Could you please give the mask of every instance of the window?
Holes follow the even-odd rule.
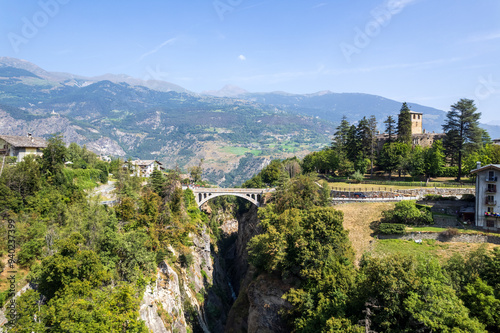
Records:
[[[486,226],[489,228],[491,228],[495,227],[495,224],[493,220],[487,220],[486,222]]]
[[[496,184],[488,184],[488,188],[487,191],[489,192],[496,193]]]
[[[494,209],[493,211],[493,207],[488,207],[487,209],[489,213],[493,213]]]
[[[420,119],[420,115],[418,115],[418,119]]]

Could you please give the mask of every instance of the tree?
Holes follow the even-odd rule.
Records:
[[[346,117],[345,114],[342,118],[340,125],[336,128],[338,130],[334,133],[334,137],[332,141],[332,148],[336,150],[338,151],[336,152],[343,151],[344,151],[347,144],[347,138],[350,126],[349,122],[348,122]]]
[[[398,141],[410,145],[412,141],[412,126],[410,110],[405,102],[402,106],[400,112],[398,116],[398,125],[397,129],[398,135]]]
[[[366,158],[366,157],[370,156],[371,147],[372,139],[372,135],[370,126],[369,121],[365,118],[367,117],[363,117],[359,122],[356,131],[356,135],[360,148],[361,153],[362,151],[362,158]]]
[[[378,164],[384,171],[389,173],[389,178],[391,178],[392,172],[400,168],[405,162],[410,151],[410,147],[406,144],[399,142],[395,142],[391,143],[386,143],[383,148],[379,155]]]
[[[416,177],[425,175],[425,154],[427,150],[417,145],[411,151],[409,160],[410,160],[409,170],[412,177]]]
[[[55,175],[61,171],[63,167],[66,160],[67,151],[62,135],[53,135],[48,141],[47,148],[43,149],[42,166],[42,173],[48,173],[51,175]]]
[[[148,184],[154,192],[161,196],[164,194],[162,194],[166,181],[166,180],[163,174],[160,170],[154,170],[151,175],[149,179]]]
[[[189,170],[192,182],[195,183],[201,182],[202,180],[202,176],[203,170],[202,166],[204,159],[202,158],[197,166],[190,167]]]
[[[355,125],[351,125],[347,133],[346,144],[345,149],[346,155],[349,160],[354,163],[358,157],[358,155],[360,152],[361,144],[359,140],[358,130],[356,126]]]
[[[451,106],[451,111],[448,112],[446,121],[442,127],[446,135],[445,139],[447,151],[456,150],[458,154],[458,170],[457,181],[461,181],[462,171],[461,172],[463,154],[471,151],[477,148],[481,145],[482,135],[483,133],[479,127],[479,120],[482,113],[478,113],[473,100],[467,99],[462,99]]]
[[[376,117],[373,115],[369,117],[368,123],[368,127],[370,131],[370,151],[369,156],[371,165],[370,166],[370,174],[372,178],[373,176],[373,171],[374,167],[373,167],[375,156],[376,147],[377,143],[377,139],[376,135],[377,131],[377,124]]]
[[[443,146],[441,140],[435,141],[430,149],[426,149],[424,154],[425,164],[425,174],[428,181],[430,177],[435,177],[439,175],[443,169],[445,165],[445,156],[443,152]]]
[[[387,143],[389,143],[389,145],[392,141],[392,138],[395,132],[396,132],[395,127],[395,121],[392,116],[388,116],[384,123],[386,125],[385,130],[388,135],[388,139]]]

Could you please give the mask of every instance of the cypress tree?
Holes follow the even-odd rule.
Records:
[[[405,102],[402,106],[398,118],[398,126],[397,130],[398,132],[398,141],[410,145],[412,141],[411,121],[411,117],[410,110]]]
[[[392,136],[394,135],[395,131],[395,121],[393,117],[392,116],[388,116],[384,123],[386,126],[385,130],[386,132],[389,136],[389,138],[387,142],[388,143],[390,144],[392,141]]]

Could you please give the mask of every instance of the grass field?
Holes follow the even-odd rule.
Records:
[[[430,256],[436,256],[442,263],[448,259],[455,253],[461,253],[463,256],[469,252],[477,250],[479,247],[484,246],[489,250],[490,250],[499,245],[484,243],[469,243],[447,242],[441,242],[434,240],[422,240],[421,245],[412,240],[404,241],[406,240],[388,239],[386,240],[375,240],[371,253],[376,256],[383,256],[397,253]]]
[[[361,258],[361,257],[364,252],[373,250],[371,242],[375,239],[372,235],[373,231],[370,227],[371,223],[380,219],[383,210],[393,209],[396,203],[350,203],[336,206],[334,207],[344,213],[344,226],[349,232],[349,237],[356,252],[356,265]]]
[[[369,252],[377,256],[382,256],[395,253],[418,254],[431,255],[436,256],[443,260],[450,257],[454,252],[466,253],[477,249],[482,245],[490,249],[499,246],[493,244],[465,243],[447,242],[445,243],[433,240],[423,240],[422,244],[418,244],[413,241],[393,240],[379,240],[373,237],[373,231],[369,226],[374,222],[380,220],[382,215],[382,211],[394,208],[395,203],[351,203],[335,206],[334,208],[344,213],[344,228],[349,231],[349,238],[356,253],[356,257],[355,264],[357,265],[364,252]],[[439,232],[447,230],[443,228],[427,227],[420,228],[408,228],[407,231],[416,231]],[[466,230],[459,232],[476,233],[483,233],[478,231]]]

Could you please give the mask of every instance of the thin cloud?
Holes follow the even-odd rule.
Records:
[[[500,31],[496,31],[498,32],[494,32],[486,33],[481,35],[473,36],[465,40],[466,43],[471,43],[480,42],[489,41],[497,39],[500,39]]]
[[[150,51],[147,52],[140,56],[139,61],[141,61],[148,56],[149,56],[156,53],[160,50],[165,46],[174,42],[178,39],[176,37],[165,41]]]
[[[244,61],[246,60],[246,57],[243,55],[239,55],[238,59],[239,57],[239,60]]]
[[[323,2],[324,3],[320,3],[312,7],[312,9],[314,9],[322,7],[327,5],[327,3]]]

